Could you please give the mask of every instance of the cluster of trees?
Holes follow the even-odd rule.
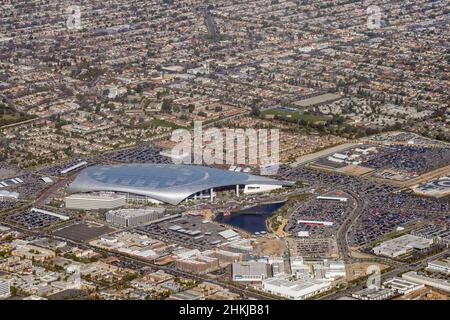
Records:
[[[0,126],[2,126],[12,124],[18,122],[27,120],[33,118],[33,117],[22,112],[18,112],[15,110],[2,103],[0,103]]]

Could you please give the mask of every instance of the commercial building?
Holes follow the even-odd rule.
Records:
[[[260,282],[264,280],[269,277],[270,268],[268,264],[263,262],[241,262],[237,263],[233,263],[232,267],[232,271],[233,281],[244,282]]]
[[[315,198],[318,200],[328,200],[332,201],[347,202],[348,200],[349,199],[345,197],[329,196],[319,196]]]
[[[7,280],[0,279],[0,299],[5,299],[11,296],[10,282]]]
[[[291,257],[290,259],[291,271],[293,276],[294,274],[296,278],[308,278],[312,276],[312,272],[311,267],[310,265],[305,264],[304,259],[301,257]]]
[[[344,261],[337,261],[325,259],[321,261],[315,259],[310,261],[306,261],[301,257],[290,257],[290,263],[292,275],[296,275],[296,278],[309,278],[313,277],[316,279],[322,279],[332,281],[346,276],[346,270]]]
[[[269,257],[267,260],[271,267],[272,276],[277,277],[281,276],[286,274],[288,270],[287,269],[285,266],[285,261],[283,257]]]
[[[250,240],[248,239],[237,238],[236,240],[232,240],[228,242],[223,245],[223,248],[231,251],[236,252],[247,254],[251,253],[253,251],[253,247]]]
[[[406,254],[414,249],[418,250],[422,250],[430,247],[433,243],[433,239],[425,239],[425,238],[407,234],[391,240],[386,241],[382,243],[378,246],[373,248],[373,252],[377,255],[381,255],[393,258]]]
[[[324,260],[323,265],[321,265],[323,274],[323,277],[327,279],[334,280],[340,278],[345,277],[346,273],[346,269],[344,261],[334,261]],[[318,269],[319,268],[315,267],[315,272],[317,268]]]
[[[446,227],[447,226],[431,224],[412,231],[411,234],[413,235],[422,237],[427,239],[431,239],[435,242],[433,243],[443,244],[447,246],[447,247],[450,246],[450,228]]]
[[[393,290],[388,288],[366,288],[364,289],[356,292],[352,294],[352,298],[353,297],[360,300],[386,300],[391,298],[396,295],[395,294]]]
[[[63,215],[52,212],[49,211],[36,208],[32,208],[30,211],[33,213],[35,213],[52,216],[62,220],[65,221],[69,220],[70,218],[70,217]]]
[[[450,292],[450,281],[442,279],[432,278],[424,275],[420,275],[416,272],[415,271],[412,271],[402,274],[402,278],[415,283],[422,284],[426,286],[428,286],[441,290],[448,292]]]
[[[63,174],[63,175],[73,171],[77,169],[87,165],[88,163],[85,161],[83,161],[79,163],[63,170],[62,169],[60,173]]]
[[[291,280],[288,276],[283,278],[274,278],[265,280],[262,282],[263,290],[269,293],[293,300],[303,300],[327,290],[330,288],[331,282],[329,281],[322,281],[310,279],[301,279]]]
[[[444,259],[439,259],[428,262],[427,270],[435,272],[445,273],[446,274],[450,274],[450,257],[448,257]]]
[[[74,194],[69,196],[65,198],[65,202],[66,208],[70,209],[87,210],[110,209],[115,209],[126,205],[127,199],[125,195],[120,195],[112,193],[101,193],[99,194]]]
[[[179,270],[191,273],[198,274],[202,274],[210,272],[219,269],[219,259],[209,256],[203,254],[199,254],[189,258],[177,260],[175,264]]]
[[[281,181],[269,178],[238,172],[234,172],[207,167],[191,165],[157,164],[122,164],[116,165],[94,166],[84,169],[69,187],[69,191],[73,193],[108,192],[114,192],[123,194],[130,198],[140,197],[149,201],[156,201],[176,205],[186,199],[191,198],[203,197],[204,193],[208,194],[212,202],[215,195],[214,188],[230,188],[237,191],[235,196],[239,196],[239,190],[243,187],[243,193],[267,192],[285,186],[290,186],[294,183],[287,181]]]
[[[235,262],[239,262],[243,260],[245,255],[241,253],[218,249],[213,249],[215,250],[209,250],[204,252],[203,254],[206,255],[217,258],[219,260],[219,264],[222,265],[228,265]]]
[[[9,192],[5,190],[1,190],[0,193],[0,200],[3,201],[17,201],[20,195],[19,193],[15,192]]]
[[[164,208],[159,208],[153,207],[155,208],[135,209],[124,209],[106,212],[106,221],[114,225],[124,227],[132,227],[137,226],[151,222],[163,217],[165,210]]]
[[[408,294],[423,288],[424,286],[423,284],[419,284],[401,278],[395,277],[384,282],[383,285],[384,288],[388,288],[394,290],[399,293],[404,294]]]
[[[325,221],[307,220],[298,220],[297,223],[299,224],[312,225],[317,226],[321,226],[325,227],[325,226],[329,227],[333,226],[333,222]]]
[[[102,235],[99,239],[93,240],[89,243],[92,245],[110,251],[115,251],[135,256],[152,260],[168,253],[171,247],[171,245],[157,239],[154,239],[142,234],[126,232],[125,231],[114,235]]]

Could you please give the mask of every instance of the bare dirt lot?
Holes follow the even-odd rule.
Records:
[[[276,239],[264,238],[258,238],[256,242],[255,243],[256,247],[255,250],[257,254],[264,256],[282,256],[285,250],[286,250],[286,246],[284,241]]]
[[[361,176],[369,173],[373,171],[374,171],[374,169],[361,166],[351,165],[344,166],[346,167],[336,169],[335,171],[350,175],[355,176]]]
[[[368,270],[369,266],[378,266],[380,269],[381,270],[388,268],[388,266],[383,264],[370,262],[365,262],[363,263],[355,263],[351,265],[351,268],[353,275],[352,279],[355,279],[366,275]]]

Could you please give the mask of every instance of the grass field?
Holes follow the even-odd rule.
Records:
[[[33,117],[24,113],[18,112],[10,108],[9,108],[2,104],[0,104],[0,127],[3,126],[8,125],[27,120],[31,119]]]
[[[299,110],[297,111],[286,110],[274,109],[270,109],[272,110],[267,110],[263,112],[262,113],[263,117],[270,115],[274,115],[280,118],[282,118],[289,121],[296,122],[302,120],[309,123],[312,123],[325,120],[324,118],[317,116],[309,114],[306,114]]]
[[[177,124],[166,120],[160,119],[153,119],[151,120],[146,122],[139,125],[140,126],[144,128],[153,127],[158,127],[158,126],[171,128],[173,129],[177,129],[186,128]]]

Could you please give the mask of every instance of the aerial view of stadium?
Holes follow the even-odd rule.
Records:
[[[233,172],[207,167],[188,165],[146,164],[129,164],[125,165],[102,166],[98,167],[94,166],[83,170],[69,187],[69,192],[76,193],[111,191],[148,197],[148,201],[157,201],[176,205],[190,197],[195,197],[207,190],[211,199],[213,199],[214,188],[232,187],[236,189],[236,196],[239,196],[239,187],[243,186],[243,194],[261,191],[269,191],[280,188],[284,185],[294,185],[289,181],[284,182],[240,172]]]
[[[288,314],[303,316],[303,308],[336,313],[341,305],[371,304],[356,316],[360,317],[373,310],[387,313],[384,305],[394,307],[397,301],[409,301],[403,308],[413,310],[414,301],[450,301],[450,34],[448,1],[434,0],[7,0],[0,1],[0,307],[11,305],[15,317],[23,310],[48,315],[33,308],[54,301],[67,301],[69,308],[52,314],[64,316],[68,309],[89,314],[86,308],[73,305],[111,303],[96,309],[117,314],[137,309],[119,306],[121,300],[144,307],[143,314],[159,311],[169,318],[276,318]],[[29,300],[37,301],[32,308],[21,308]],[[320,308],[319,304],[337,304],[335,308]]]

